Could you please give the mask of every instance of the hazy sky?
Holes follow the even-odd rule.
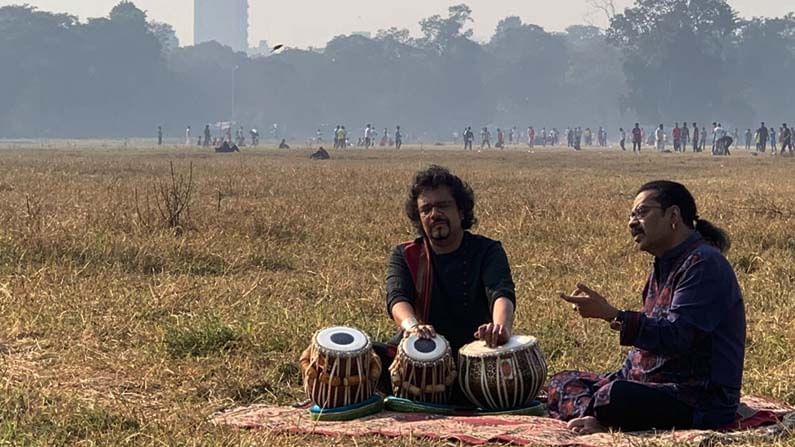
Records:
[[[510,15],[520,16],[524,22],[538,24],[550,31],[561,31],[571,24],[588,22],[601,26],[607,24],[604,15],[593,10],[587,0],[337,0],[291,0],[280,2],[269,0],[249,0],[249,41],[253,47],[263,38],[271,44],[281,43],[293,47],[322,46],[334,36],[355,31],[374,31],[392,26],[410,29],[413,35],[419,35],[418,20],[436,14],[446,15],[447,6],[464,2],[473,9],[475,39],[485,40],[491,36],[499,20]],[[193,41],[193,0],[133,0],[137,6],[146,11],[150,18],[172,24],[176,29],[182,45],[191,45]],[[67,12],[83,18],[105,16],[119,0],[0,0],[0,6],[27,3],[45,11]],[[761,16],[780,16],[795,9],[793,0],[729,0],[730,4],[744,17]],[[615,4],[622,8],[632,4],[633,0],[615,0]]]

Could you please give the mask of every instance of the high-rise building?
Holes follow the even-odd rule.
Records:
[[[223,45],[227,45],[237,51],[248,51],[248,0],[194,0],[194,44],[211,41],[215,41]]]
[[[272,52],[271,48],[266,40],[260,40],[260,41],[257,47],[250,47],[248,51],[249,56],[270,56]]]

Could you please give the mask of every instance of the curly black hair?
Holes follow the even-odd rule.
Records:
[[[432,190],[444,186],[449,187],[462,217],[462,229],[467,230],[473,227],[477,222],[474,212],[475,200],[474,193],[469,185],[444,167],[436,165],[432,165],[425,169],[417,172],[410,188],[405,204],[405,213],[414,226],[420,236],[424,233],[419,215],[419,211],[417,202],[419,195],[426,191]]]

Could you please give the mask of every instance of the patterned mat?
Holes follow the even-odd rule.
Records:
[[[377,414],[346,422],[323,422],[313,421],[306,409],[260,405],[239,408],[214,415],[212,420],[215,424],[250,429],[260,429],[276,433],[300,433],[339,437],[359,437],[373,435],[392,437],[413,436],[441,440],[453,440],[472,445],[480,445],[492,442],[510,443],[518,445],[579,446],[583,447],[634,446],[646,442],[702,445],[712,442],[756,442],[771,441],[795,435],[795,407],[764,398],[748,397],[743,399],[742,418],[740,422],[744,429],[730,432],[719,432],[700,430],[690,430],[671,432],[606,433],[582,436],[577,436],[567,430],[564,422],[543,417],[506,415],[465,417],[383,411]]]

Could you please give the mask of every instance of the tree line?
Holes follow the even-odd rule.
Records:
[[[182,136],[188,124],[198,131],[206,124],[233,120],[266,136],[275,123],[281,136],[297,138],[342,124],[356,130],[368,123],[379,129],[401,125],[407,134],[425,138],[445,138],[466,126],[525,127],[606,126],[614,128],[636,122],[653,125],[659,122],[720,120],[743,128],[762,120],[775,122],[793,114],[795,59],[795,16],[743,19],[723,0],[637,0],[633,6],[612,16],[608,30],[576,24],[561,32],[550,32],[513,16],[501,20],[488,42],[476,42],[471,35],[472,10],[463,4],[450,7],[446,15],[437,15],[420,20],[420,36],[412,37],[407,29],[393,28],[379,31],[375,36],[337,35],[321,49],[290,49],[268,57],[250,56],[213,42],[180,48],[172,26],[150,20],[132,2],[122,1],[105,17],[80,21],[76,16],[40,11],[27,5],[0,7],[0,59],[6,62],[0,73],[0,138],[39,137],[127,137],[152,135],[159,124],[170,136]]]

